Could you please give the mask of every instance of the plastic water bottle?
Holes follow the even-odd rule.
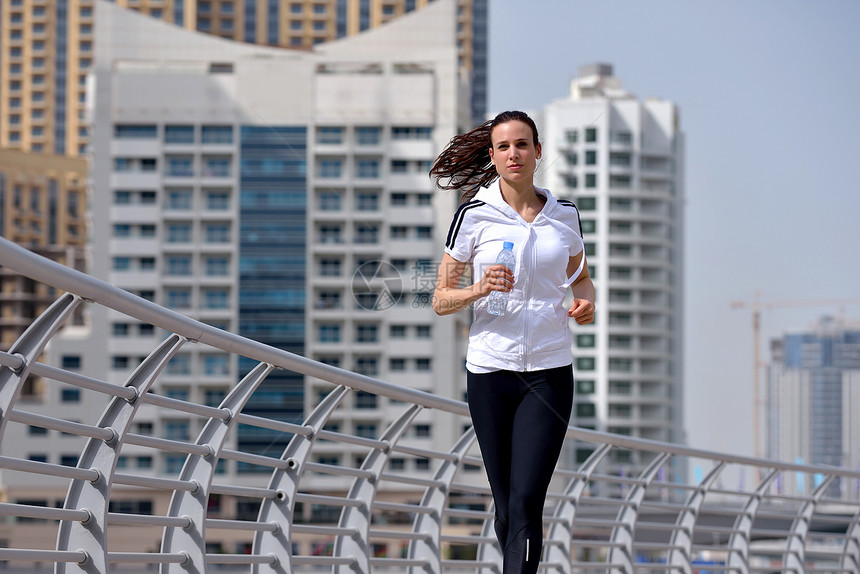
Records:
[[[505,314],[510,292],[492,291],[488,297],[488,301],[487,310],[490,314],[500,316]],[[497,256],[496,263],[505,265],[513,272],[515,268],[515,257],[513,251],[513,243],[506,240],[503,244],[503,248]]]

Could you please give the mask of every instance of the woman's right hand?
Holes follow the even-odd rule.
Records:
[[[483,275],[477,286],[481,296],[487,296],[493,291],[498,291],[507,292],[512,290],[515,279],[511,270],[506,266],[502,264],[494,264],[486,267]]]

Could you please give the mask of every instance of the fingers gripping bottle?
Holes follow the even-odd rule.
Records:
[[[496,291],[492,291],[488,297],[488,301],[487,310],[490,314],[500,316],[505,314],[510,292]],[[503,248],[497,256],[496,263],[505,265],[513,272],[515,268],[515,257],[513,251],[513,243],[506,240],[503,244]]]

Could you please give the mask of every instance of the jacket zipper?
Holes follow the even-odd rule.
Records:
[[[529,366],[527,357],[529,346],[529,339],[530,295],[534,269],[535,255],[535,247],[533,237],[533,229],[530,225],[528,228],[528,237],[526,247],[530,249],[529,266],[526,287],[526,291],[524,294],[524,308],[522,312],[525,316],[524,321],[524,339],[522,353],[523,363],[522,368],[527,371]],[[525,248],[523,252],[525,255]]]

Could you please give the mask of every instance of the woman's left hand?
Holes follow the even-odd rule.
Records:
[[[586,299],[574,298],[568,313],[569,317],[574,318],[579,325],[584,325],[593,322],[594,318],[594,303]]]

